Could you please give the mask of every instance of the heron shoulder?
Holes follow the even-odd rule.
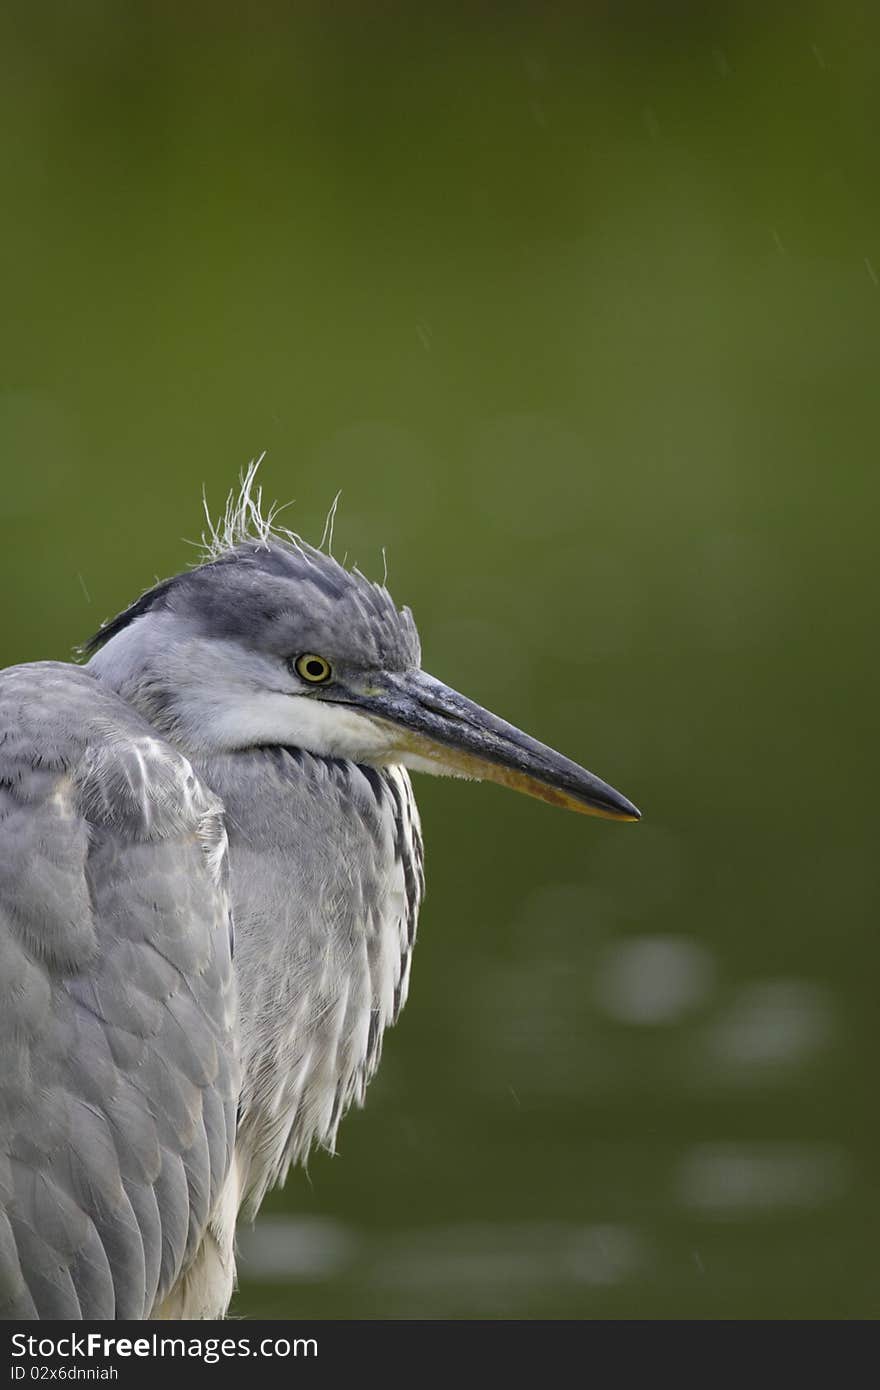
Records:
[[[198,779],[191,765],[118,698],[81,669],[59,663],[37,663],[0,672],[0,1051],[5,1059],[0,1081],[2,1187],[0,1213],[8,1237],[0,1248],[0,1313],[22,1317],[143,1317],[175,1283],[202,1241],[230,1165],[239,1085],[223,805]]]
[[[88,810],[106,824],[126,825],[137,838],[160,838],[187,828],[205,814],[223,814],[220,800],[199,781],[188,759],[158,734],[155,729],[124,700],[83,668],[58,662],[43,662],[10,667],[0,671],[0,760],[5,768],[4,783],[26,800],[32,775],[35,792],[43,777],[68,779],[79,787]]]

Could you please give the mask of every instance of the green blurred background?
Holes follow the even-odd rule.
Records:
[[[203,482],[215,512],[244,463],[265,449],[264,489],[296,504],[286,519],[314,540],[340,487],[335,549],[377,577],[387,548],[391,588],[419,619],[427,669],[589,765],[644,807],[639,828],[583,820],[490,788],[420,780],[430,879],[409,1004],[363,1111],[344,1123],[338,1158],[319,1154],[272,1199],[243,1247],[237,1314],[277,1317],[853,1317],[878,1313],[873,774],[878,663],[875,637],[880,216],[877,149],[880,12],[856,4],[336,5],[79,3],[4,6],[0,24],[0,252],[4,271],[0,374],[3,661],[60,658],[155,578],[193,562]]]

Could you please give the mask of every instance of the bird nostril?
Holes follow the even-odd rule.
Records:
[[[431,713],[433,713],[445,718],[449,718],[453,719],[457,717],[454,713],[450,711],[445,707],[435,703],[421,696],[419,702],[422,708]]]

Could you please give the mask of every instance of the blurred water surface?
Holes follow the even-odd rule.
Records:
[[[644,807],[639,828],[588,821],[484,787],[420,781],[430,880],[409,1002],[363,1112],[347,1119],[336,1159],[320,1154],[273,1199],[243,1246],[238,1313],[274,1316],[875,1316],[878,1300],[874,748],[877,701],[876,579],[880,196],[876,165],[878,12],[858,4],[468,7],[152,5],[8,5],[0,16],[3,328],[0,338],[0,438],[4,662],[61,657],[155,578],[193,561],[203,483],[216,511],[242,464],[265,448],[264,487],[294,505],[285,519],[316,540],[337,489],[336,551],[380,577],[384,545],[394,594],[415,608],[428,669],[592,767]]]

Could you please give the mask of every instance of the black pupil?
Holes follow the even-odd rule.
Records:
[[[322,662],[313,659],[306,663],[306,670],[309,675],[317,678],[322,677],[325,673],[325,668]]]

